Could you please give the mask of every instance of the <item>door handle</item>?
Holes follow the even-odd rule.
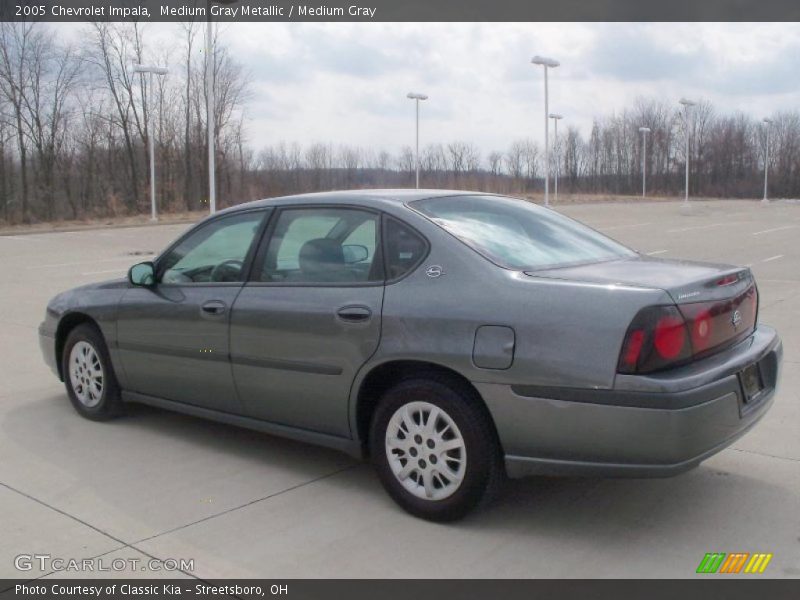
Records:
[[[337,310],[337,316],[343,321],[356,323],[359,322],[365,322],[369,320],[372,314],[370,309],[364,306],[346,306]]]
[[[217,300],[211,300],[213,301],[208,301],[201,305],[201,311],[206,314],[213,315],[220,315],[224,314],[227,308],[225,303],[221,301]]]

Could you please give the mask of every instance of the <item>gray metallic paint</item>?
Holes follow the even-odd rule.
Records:
[[[241,414],[241,404],[235,392],[229,361],[229,329],[231,310],[243,285],[231,284],[187,285],[160,285],[156,288],[130,287],[121,297],[117,311],[117,345],[120,362],[126,373],[127,390],[217,410]],[[200,307],[205,301],[216,300],[226,303],[227,309],[223,315],[204,315]]]
[[[255,283],[246,285],[235,303],[231,324],[231,362],[237,390],[247,416],[333,435],[350,437],[347,404],[351,384],[357,371],[376,351],[381,335],[381,307],[385,286],[303,287],[262,285]],[[353,305],[365,306],[371,311],[371,317],[364,323],[347,323],[336,317],[339,308]]]
[[[582,464],[584,469],[606,474],[625,474],[626,468],[614,473],[614,465],[628,465],[630,471],[645,475],[650,466],[653,474],[678,468],[682,463],[690,467],[693,460],[726,441],[730,443],[759,419],[770,408],[779,377],[782,346],[772,329],[762,325],[754,336],[726,352],[722,360],[712,356],[716,365],[700,365],[695,371],[707,366],[717,375],[713,379],[697,387],[701,401],[688,406],[664,408],[602,404],[594,402],[579,402],[518,395],[510,385],[476,384],[494,417],[499,431],[503,431],[503,443],[507,455],[517,457],[513,469],[521,472],[530,467],[532,473],[542,473],[548,461],[569,461]],[[759,361],[765,361],[765,396],[749,410],[743,410],[740,385],[736,373],[745,366]],[[668,401],[674,391],[685,389],[694,376],[685,369],[665,372],[661,378],[659,394]],[[518,457],[535,457],[539,461],[520,461]]]
[[[375,367],[399,360],[425,361],[452,370],[471,382],[483,397],[497,428],[511,475],[533,472],[570,472],[569,463],[579,471],[610,472],[609,465],[623,464],[616,472],[669,471],[668,465],[692,465],[715,448],[719,449],[749,427],[768,409],[771,398],[743,419],[738,416],[734,371],[771,352],[780,363],[780,342],[774,331],[764,326],[736,346],[685,367],[647,376],[615,374],[624,333],[636,313],[645,306],[673,303],[682,293],[697,291],[698,280],[731,272],[742,273],[741,287],[752,279],[747,269],[644,257],[526,273],[501,269],[405,204],[416,199],[464,192],[400,191],[341,192],[270,199],[224,210],[210,219],[244,209],[298,205],[343,204],[379,210],[413,226],[430,242],[430,253],[421,265],[403,279],[380,286],[275,286],[255,284],[219,286],[229,307],[224,321],[201,321],[187,329],[199,289],[133,288],[125,280],[86,286],[55,296],[39,332],[47,363],[55,363],[55,338],[59,324],[72,315],[85,315],[98,322],[127,398],[355,452],[363,440],[358,437],[358,398],[362,382]],[[516,394],[513,389],[559,389],[633,392],[670,394],[697,388],[720,381],[706,401],[682,408],[646,408],[551,399]],[[489,349],[489,362],[475,361],[476,333],[484,326],[511,328],[514,335],[513,362],[506,368],[495,368],[502,348]],[[335,309],[346,304],[365,305],[373,312],[370,322],[358,324],[337,322]],[[697,300],[731,292],[707,286]],[[429,266],[441,266],[442,276],[428,277]],[[217,351],[202,357],[199,348],[211,345]],[[224,332],[230,317],[230,347]],[[161,351],[146,357],[147,347]],[[199,385],[189,384],[190,377],[200,378]]]

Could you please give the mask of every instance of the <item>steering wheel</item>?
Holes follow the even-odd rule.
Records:
[[[212,282],[230,281],[231,280],[226,278],[226,275],[233,275],[237,278],[240,273],[243,265],[243,261],[239,259],[229,259],[217,264],[212,270],[209,277]]]

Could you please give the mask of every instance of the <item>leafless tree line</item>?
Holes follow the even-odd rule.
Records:
[[[155,135],[159,206],[163,210],[189,210],[201,208],[207,198],[206,64],[201,23],[183,23],[181,38],[164,47],[147,42],[147,27],[137,23],[87,23],[79,44],[64,44],[45,23],[0,23],[0,219],[12,223],[145,212],[149,204],[148,140]],[[216,98],[216,137],[219,195],[223,198],[252,198],[246,183],[252,157],[245,140],[243,108],[248,96],[248,77],[221,44],[215,44],[213,63]],[[169,77],[154,79],[155,90],[148,90],[149,78],[132,72],[132,63],[168,63],[172,66]]]
[[[678,196],[684,189],[687,126],[683,113],[665,100],[639,99],[635,106],[609,118],[595,120],[587,140],[575,128],[571,128],[556,142],[554,164],[556,160],[561,175],[560,186],[570,192],[626,194],[641,194],[642,164],[646,163],[649,193]],[[761,119],[742,113],[718,114],[710,103],[703,102],[691,109],[688,119],[690,182],[690,194],[703,197],[753,198],[762,194],[767,141],[769,146],[770,195],[774,197],[797,197],[800,193],[800,114],[796,111],[773,114],[769,132]],[[640,127],[650,128],[645,154]]]
[[[560,190],[565,193],[628,195],[641,194],[643,160],[647,167],[648,195],[679,195],[683,193],[686,155],[686,126],[683,113],[664,101],[640,98],[633,107],[613,116],[595,120],[587,138],[571,126],[554,141],[550,154],[550,177],[558,170]],[[755,198],[762,194],[766,144],[769,136],[770,197],[800,197],[800,112],[774,114],[768,137],[763,121],[741,113],[731,115],[717,114],[710,103],[702,103],[693,108],[688,118],[690,173],[690,193],[696,197]],[[263,149],[253,160],[253,186],[265,196],[348,187],[413,186],[415,159],[412,147],[404,147],[396,154],[351,146],[316,143],[307,147],[283,142]],[[511,142],[506,150],[494,150],[483,156],[476,144],[461,142],[429,144],[420,150],[421,187],[475,189],[498,192],[524,194],[543,190],[544,153],[539,145],[528,138]],[[649,127],[646,151],[638,128]]]
[[[64,43],[47,24],[1,23],[0,28],[0,219],[7,223],[145,213],[149,206],[148,140],[155,135],[159,211],[201,210],[207,199],[206,64],[201,23],[182,23],[179,37],[164,47],[149,40],[147,27],[136,23],[88,23],[78,45]],[[260,197],[320,190],[359,187],[405,187],[413,185],[415,158],[411,146],[396,152],[350,145],[275,143],[254,153],[246,138],[245,108],[250,97],[247,75],[222,44],[215,44],[216,137],[219,198],[222,206]],[[661,100],[642,99],[620,113],[595,120],[587,137],[574,126],[561,133],[550,151],[550,174],[558,168],[561,192],[588,194],[640,194],[642,161],[647,165],[649,194],[678,195],[683,189],[686,123],[677,107]],[[707,102],[694,108],[689,119],[691,195],[709,197],[757,197],[761,194],[767,133],[760,119],[744,114],[719,114]],[[542,190],[543,150],[531,139],[518,139],[504,149],[483,153],[473,142],[430,143],[419,152],[422,187],[473,189],[522,194]],[[770,132],[770,196],[800,197],[800,112],[774,114]],[[149,80],[131,72],[132,63],[171,64],[170,76],[155,79],[156,90],[148,90]],[[638,128],[651,128],[645,156]]]

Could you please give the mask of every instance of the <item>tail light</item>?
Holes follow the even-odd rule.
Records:
[[[629,328],[623,346],[618,367],[619,373],[642,373],[655,371],[685,360],[691,358],[691,351],[685,319],[676,306],[653,306],[641,310],[634,319]]]
[[[648,373],[684,363],[731,344],[750,334],[755,327],[758,307],[758,294],[754,285],[735,298],[720,301],[692,303],[679,305],[646,307],[637,314],[627,331],[620,355],[618,373]]]

